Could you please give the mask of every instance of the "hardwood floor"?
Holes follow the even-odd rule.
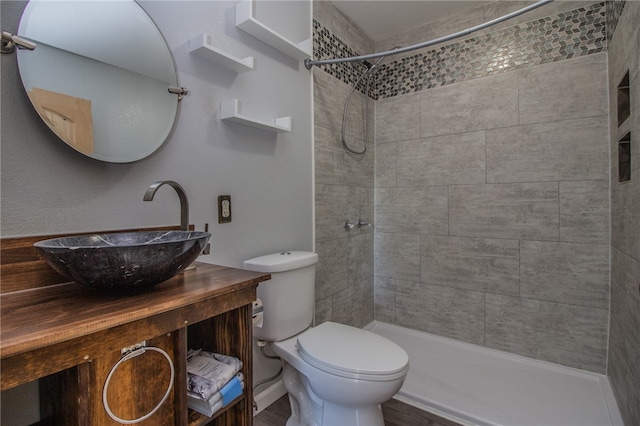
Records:
[[[453,426],[461,426],[460,424],[404,403],[393,399],[382,405],[385,422],[385,426]]]
[[[385,426],[460,426],[459,424],[435,415],[399,401],[393,399],[383,404],[383,412],[385,420]],[[287,420],[291,413],[289,403],[288,396],[285,395],[259,414],[253,418],[253,426],[285,426]]]

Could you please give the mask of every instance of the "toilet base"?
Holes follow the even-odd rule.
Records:
[[[339,405],[328,401],[324,401],[317,396],[310,387],[307,379],[288,363],[284,362],[282,379],[289,396],[292,413],[285,426],[384,426],[384,420],[381,405],[377,404],[362,406],[353,406]]]

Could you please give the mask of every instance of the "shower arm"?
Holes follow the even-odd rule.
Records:
[[[315,65],[320,65],[361,61],[378,58],[385,56],[400,54],[427,47],[467,35],[502,22],[530,11],[553,1],[554,0],[540,0],[540,1],[505,15],[479,25],[467,29],[425,42],[381,52],[364,55],[340,58],[319,60],[313,60],[309,58],[304,60],[304,64],[307,69],[311,69]]]

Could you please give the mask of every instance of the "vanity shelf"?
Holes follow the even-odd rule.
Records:
[[[243,0],[236,5],[236,27],[249,34],[257,38],[292,58],[299,60],[303,60],[313,56],[312,39],[310,38],[297,43],[289,40],[275,31],[269,28],[259,21],[253,16],[253,0]]]
[[[233,100],[223,101],[221,104],[220,110],[221,120],[243,125],[250,127],[277,133],[290,132],[292,128],[292,120],[290,116],[276,118],[270,122],[258,120],[248,117],[239,113],[239,99],[231,99]]]
[[[197,55],[238,73],[250,71],[254,70],[254,58],[251,56],[241,59],[228,54],[225,52],[215,47],[209,42],[210,38],[207,34],[202,34],[193,38],[189,42],[189,51]]]
[[[152,416],[139,424],[147,426],[182,425],[250,426],[252,422],[252,386],[245,386],[243,395],[209,418],[187,408],[187,348],[201,348],[208,351],[227,354],[241,359],[246,383],[252,383],[252,306],[258,283],[268,279],[269,275],[215,265],[197,263],[195,269],[183,272],[143,293],[119,296],[96,293],[82,285],[65,281],[39,258],[31,244],[46,237],[2,238],[2,292],[0,299],[2,306],[0,327],[1,389],[5,390],[39,379],[41,424],[69,424],[105,426],[114,424],[103,407],[102,395],[107,373],[122,357],[121,349],[143,342],[149,347],[160,348],[171,357],[175,368],[175,379],[168,398]],[[169,367],[160,354],[149,351],[126,362],[128,367],[120,369],[110,382],[115,391],[109,393],[109,404],[115,413],[126,420],[136,418],[149,411],[145,404],[156,404],[167,390],[167,371]]]

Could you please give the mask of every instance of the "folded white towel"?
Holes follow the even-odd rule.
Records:
[[[234,357],[200,350],[189,350],[187,357],[188,387],[188,391],[200,395],[202,399],[207,400],[217,392],[239,372],[242,367],[242,361]]]
[[[208,400],[203,400],[199,394],[188,393],[188,398],[187,402],[189,408],[210,417],[221,408],[226,406],[241,395],[245,386],[244,381],[244,377],[242,373],[239,373],[235,376],[217,392],[212,395]]]

